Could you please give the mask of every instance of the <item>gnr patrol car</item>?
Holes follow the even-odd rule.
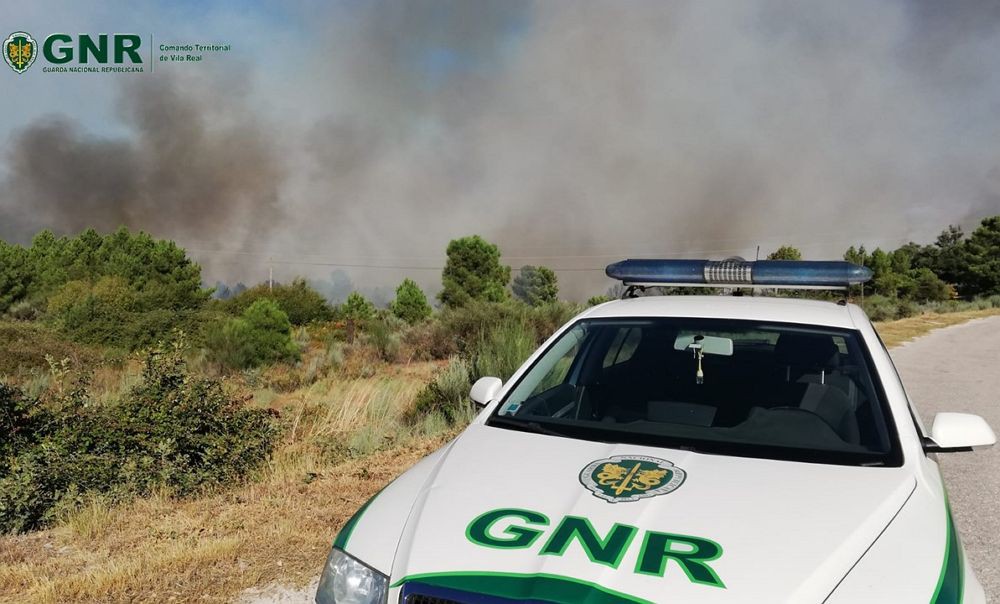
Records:
[[[843,262],[627,260],[609,266],[606,273],[628,285],[625,298],[588,309],[560,329],[506,382],[487,376],[475,382],[470,396],[483,410],[460,436],[410,469],[365,504],[337,535],[315,598],[319,604],[681,603],[732,603],[985,602],[983,590],[964,557],[935,455],[992,446],[996,436],[981,417],[956,413],[938,413],[928,432],[908,399],[887,352],[862,309],[850,303],[745,295],[631,297],[634,291],[653,286],[702,286],[737,294],[782,288],[844,288],[870,279],[870,270]]]

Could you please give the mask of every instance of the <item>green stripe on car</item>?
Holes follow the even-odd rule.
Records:
[[[940,574],[934,594],[930,600],[931,604],[960,604],[963,598],[964,586],[964,563],[961,549],[951,512],[949,503],[946,496],[945,506],[947,519],[946,528],[947,532],[945,553]]]
[[[418,582],[438,587],[511,599],[529,599],[542,600],[556,604],[654,604],[647,600],[612,590],[593,583],[569,577],[542,573],[529,574],[488,572],[444,572],[436,573],[409,575],[391,585],[397,587],[408,582]]]
[[[346,552],[346,546],[350,537],[358,522],[364,513],[371,504],[385,488],[385,486],[361,506],[350,519],[346,522],[337,535],[332,546]]]

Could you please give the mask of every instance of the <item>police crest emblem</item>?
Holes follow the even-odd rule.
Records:
[[[6,63],[17,73],[23,73],[34,63],[37,53],[37,43],[28,33],[21,31],[12,33],[4,42],[3,49],[3,56]]]
[[[685,471],[666,460],[640,455],[622,455],[594,461],[589,464],[582,470],[579,478],[581,483],[597,497],[611,503],[635,501],[672,492],[681,486],[686,477]]]

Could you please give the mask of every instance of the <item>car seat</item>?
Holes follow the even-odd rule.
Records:
[[[840,353],[831,336],[816,334],[785,333],[779,336],[774,352],[778,366],[783,373],[783,381],[787,384],[786,391],[790,393],[786,400],[788,404],[819,415],[832,427],[845,442],[858,444],[860,437],[857,416],[856,387],[850,378],[839,373]]]

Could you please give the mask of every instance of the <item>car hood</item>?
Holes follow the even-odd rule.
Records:
[[[391,574],[393,586],[427,591],[453,589],[547,602],[670,601],[726,602],[767,601],[821,602],[888,525],[915,488],[915,479],[903,468],[866,468],[732,457],[632,445],[600,443],[472,425],[441,458],[415,500],[398,545]],[[592,477],[609,463],[629,470],[654,467],[642,459],[660,459],[674,464],[674,471],[646,480],[647,492],[636,488],[616,494],[613,478],[609,496]]]

